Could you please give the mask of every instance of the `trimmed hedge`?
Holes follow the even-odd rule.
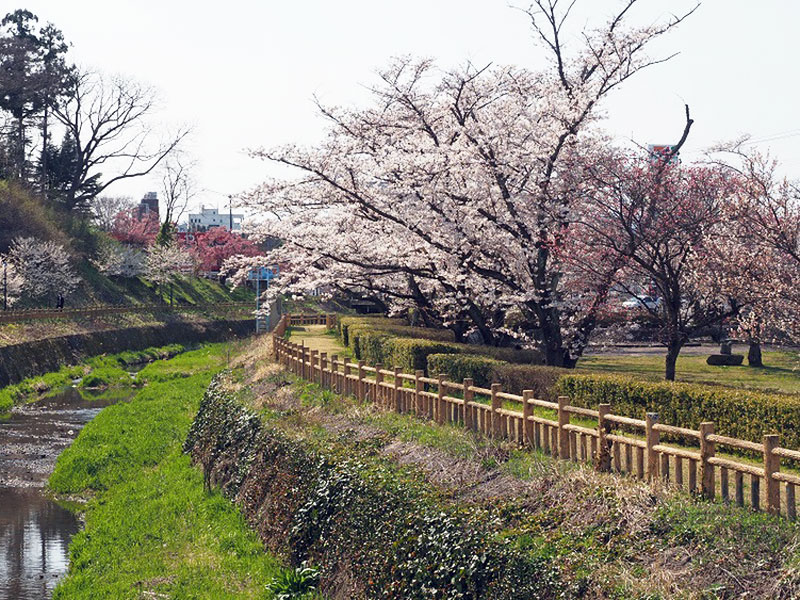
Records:
[[[459,382],[468,377],[473,379],[475,385],[479,387],[488,387],[493,383],[501,383],[504,391],[520,395],[524,389],[532,389],[536,398],[555,401],[557,394],[555,387],[559,378],[571,372],[567,369],[538,365],[519,365],[493,359],[478,355],[464,354],[432,354],[427,357],[428,373],[436,374],[441,373],[445,374],[447,379],[454,382]]]
[[[573,405],[594,408],[602,402],[610,403],[615,414],[641,419],[646,411],[659,412],[659,420],[663,423],[696,429],[702,421],[714,421],[717,433],[746,440],[759,441],[764,434],[779,433],[781,446],[793,448],[800,447],[800,397],[787,395],[764,393],[695,384],[667,382],[644,382],[621,376],[605,375],[582,375],[573,373],[561,376],[554,386],[557,393],[569,396]]]
[[[339,336],[343,344],[351,348],[356,358],[366,361],[370,365],[381,364],[388,366],[397,366],[406,370],[427,370],[428,355],[437,354],[471,354],[484,356],[513,363],[539,364],[543,362],[541,353],[535,350],[523,350],[457,343],[453,341],[453,333],[446,330],[405,326],[402,321],[384,318],[342,317],[339,321]]]

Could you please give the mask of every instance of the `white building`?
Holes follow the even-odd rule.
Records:
[[[188,227],[189,231],[206,231],[213,227],[222,227],[227,230],[237,231],[241,231],[244,215],[226,212],[221,212],[216,208],[209,208],[201,207],[201,213],[189,214],[188,219]]]

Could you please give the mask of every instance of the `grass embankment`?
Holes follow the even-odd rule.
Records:
[[[493,532],[492,537],[542,567],[538,574],[552,573],[547,589],[560,597],[621,598],[792,598],[800,595],[800,528],[793,523],[726,504],[705,502],[673,489],[647,485],[627,477],[597,473],[589,466],[557,461],[542,453],[478,438],[464,430],[375,409],[372,405],[342,398],[265,365],[262,354],[249,357],[251,379],[240,384],[239,397],[248,402],[266,425],[301,447],[330,456],[359,461],[357,472],[390,485],[397,479],[415,488],[391,488],[393,493],[405,490],[409,497],[424,495],[446,515],[474,515]],[[305,539],[313,560],[322,567],[323,580],[330,575],[325,559],[342,523],[348,523],[352,496],[338,496],[340,490],[352,491],[352,486],[336,487],[337,477],[323,477],[314,471],[307,475],[324,497],[310,502],[325,502],[326,511]],[[418,534],[410,533],[400,540],[383,539],[387,549],[403,547]],[[453,533],[430,556],[448,555],[449,544],[461,538]],[[378,591],[361,588],[365,598],[381,597]],[[299,519],[295,530],[309,532],[308,524]],[[395,504],[381,505],[388,520]],[[368,548],[369,539],[354,541],[354,547]],[[392,526],[379,520],[380,536]],[[342,477],[350,483],[353,471],[344,469]],[[391,585],[391,576],[380,584]]]
[[[197,598],[267,598],[266,585],[283,571],[275,558],[264,553],[258,538],[248,530],[238,511],[218,493],[204,491],[203,478],[180,449],[204,392],[214,374],[226,364],[228,349],[224,343],[185,353],[172,360],[154,362],[141,371],[136,378],[148,384],[129,402],[108,407],[84,428],[71,447],[60,456],[49,484],[56,493],[91,498],[86,506],[86,529],[74,537],[70,550],[70,571],[54,592],[54,599]]]
[[[109,387],[130,386],[133,382],[126,367],[174,356],[184,351],[185,347],[179,344],[171,344],[157,348],[149,348],[139,351],[127,351],[112,355],[104,355],[93,357],[78,365],[63,367],[58,371],[26,379],[19,383],[0,388],[0,415],[10,410],[15,403],[34,400],[72,384],[73,381],[80,379],[79,388],[83,390],[94,389],[104,389]]]

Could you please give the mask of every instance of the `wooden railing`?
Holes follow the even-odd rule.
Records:
[[[572,406],[566,396],[560,396],[556,402],[537,399],[530,389],[520,395],[505,393],[497,382],[486,388],[475,386],[470,378],[458,383],[445,380],[443,375],[428,378],[422,370],[407,374],[398,368],[388,369],[329,355],[283,339],[290,324],[325,324],[332,328],[330,315],[292,315],[285,315],[274,332],[273,341],[276,360],[297,376],[317,383],[340,394],[354,397],[400,413],[409,413],[440,423],[458,424],[490,438],[508,440],[523,447],[537,448],[559,459],[593,463],[597,470],[628,474],[634,478],[663,482],[712,499],[718,496],[724,501],[758,510],[763,506],[772,514],[796,518],[796,489],[800,482],[798,474],[780,471],[782,459],[796,463],[800,460],[800,451],[779,447],[779,435],[765,435],[760,443],[716,434],[713,422],[702,422],[697,430],[660,423],[657,413],[647,413],[644,420],[612,414],[611,404],[601,404],[595,409]],[[736,452],[722,455],[721,447],[733,448]]]
[[[225,302],[227,303],[189,304],[177,304],[173,306],[166,304],[118,305],[104,305],[86,306],[78,308],[71,308],[59,310],[50,308],[44,309],[29,309],[0,311],[0,324],[32,320],[58,319],[65,318],[103,316],[117,314],[166,312],[211,311],[217,312],[231,310],[238,310],[253,309],[253,304],[249,302]]]

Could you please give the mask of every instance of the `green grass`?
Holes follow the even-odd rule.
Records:
[[[765,367],[761,368],[750,367],[745,364],[739,367],[706,365],[706,355],[683,355],[678,358],[676,369],[676,381],[712,385],[721,385],[752,390],[800,394],[800,353],[791,351],[770,351],[762,353]],[[639,379],[651,381],[664,381],[664,355],[604,355],[585,356],[578,363],[576,372],[611,373],[629,375]]]
[[[82,378],[80,385],[81,389],[127,386],[133,382],[124,367],[174,355],[184,351],[185,347],[179,344],[171,344],[167,346],[156,348],[151,347],[140,351],[128,351],[111,355],[102,355],[89,358],[82,364],[63,367],[58,371],[26,379],[18,383],[0,389],[0,416],[4,415],[17,403],[37,399],[43,394],[58,390],[71,384],[75,379]],[[176,367],[160,367],[168,370]]]
[[[71,447],[60,455],[49,486],[59,494],[94,495],[86,507],[86,527],[70,544],[70,572],[55,590],[54,599],[199,598],[271,598],[265,587],[284,571],[277,559],[263,551],[261,543],[232,504],[217,493],[205,491],[201,474],[180,450],[198,405],[213,374],[225,365],[227,358],[226,344],[216,344],[147,366],[146,385],[131,402],[107,407],[85,427]]]
[[[429,468],[458,469],[462,461],[470,461],[530,483],[532,487],[523,500],[487,497],[486,502],[511,522],[501,536],[510,544],[539,553],[542,558],[558,564],[566,580],[572,582],[569,597],[648,598],[699,598],[776,597],[776,591],[800,590],[796,574],[800,559],[797,549],[800,532],[796,523],[720,502],[707,502],[674,489],[652,491],[644,484],[623,476],[596,473],[589,465],[557,460],[538,450],[520,449],[511,444],[493,442],[451,425],[439,426],[412,416],[366,409],[368,404],[342,397],[288,374],[273,375],[291,383],[304,408],[298,412],[265,408],[261,412],[270,423],[281,425],[295,437],[304,437],[312,444],[336,446],[350,439],[343,424],[348,421],[360,440],[368,433],[380,447],[398,440],[446,453],[453,462],[437,458],[427,463]],[[332,431],[320,425],[320,413],[335,415]],[[366,453],[363,440],[359,452]]]
[[[329,330],[323,325],[314,325],[310,326],[294,326],[289,329],[289,338],[292,343],[305,343],[306,347],[321,352],[327,352],[329,359],[334,353],[341,357],[345,357],[352,358],[352,353],[350,349],[343,346],[334,331]]]
[[[157,287],[143,278],[111,278],[104,275],[89,263],[83,263],[77,266],[82,283],[78,290],[67,298],[68,307],[99,303],[145,304],[169,301],[170,285]],[[217,282],[203,278],[180,276],[172,283],[173,302],[187,304],[248,301],[254,298],[254,292],[242,286],[234,290],[230,290]]]

